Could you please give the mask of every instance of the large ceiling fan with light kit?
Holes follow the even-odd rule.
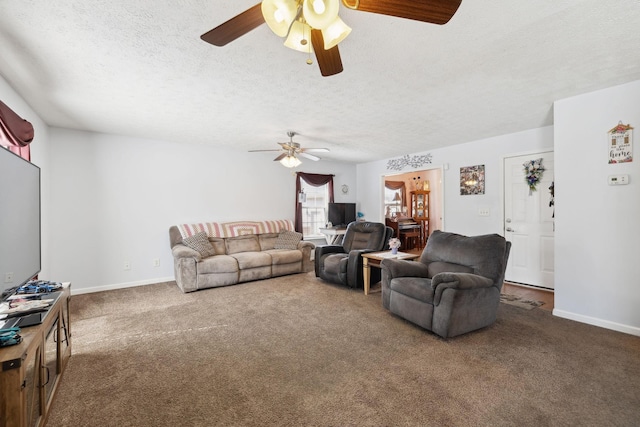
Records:
[[[285,46],[308,54],[307,64],[313,63],[309,55],[314,52],[322,75],[331,76],[344,71],[339,51],[338,44],[348,36],[351,30],[338,16],[340,3],[349,9],[386,15],[442,25],[448,22],[457,10],[462,0],[264,0],[254,6],[202,35],[200,39],[217,46],[223,46],[247,33],[266,22],[270,29],[278,36],[285,38]]]
[[[320,157],[308,153],[311,152],[327,152],[330,150],[326,148],[302,148],[299,143],[294,142],[293,139],[297,132],[290,131],[286,133],[290,137],[290,142],[281,142],[277,143],[282,147],[279,149],[257,150],[248,150],[251,152],[266,152],[281,151],[282,153],[273,160],[278,161],[286,167],[291,168],[299,166],[302,162],[297,157],[300,156],[315,161],[321,160]]]

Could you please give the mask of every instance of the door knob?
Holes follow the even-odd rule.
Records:
[[[506,221],[507,223],[511,223],[511,219],[509,218],[507,218]]]
[[[507,232],[511,232],[515,231],[510,227],[507,227],[506,230]]]

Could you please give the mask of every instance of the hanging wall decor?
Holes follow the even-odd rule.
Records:
[[[539,159],[528,161],[523,164],[524,168],[525,175],[525,179],[529,188],[529,195],[531,195],[533,191],[536,191],[536,186],[541,180],[545,169],[542,163],[544,159],[540,158]]]
[[[387,170],[396,170],[400,171],[406,166],[410,166],[414,168],[418,168],[423,166],[423,165],[432,163],[432,154],[427,154],[425,155],[416,155],[412,156],[406,155],[398,159],[388,160],[387,165]]]
[[[477,166],[461,167],[460,170],[460,195],[479,195],[485,193],[485,165],[475,165]]]
[[[617,126],[608,131],[609,151],[609,164],[632,162],[632,140],[633,128],[629,124],[625,125],[620,121]]]

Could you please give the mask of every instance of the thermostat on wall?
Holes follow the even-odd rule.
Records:
[[[629,175],[625,174],[623,175],[612,175],[608,176],[608,181],[609,185],[625,185],[629,183]]]

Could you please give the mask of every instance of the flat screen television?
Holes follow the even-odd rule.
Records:
[[[41,179],[40,168],[3,147],[0,146],[0,291],[4,292],[8,289],[23,285],[39,273],[41,269]]]
[[[332,226],[337,227],[341,226],[346,227],[350,223],[356,220],[356,203],[328,203],[328,221],[331,222]]]

